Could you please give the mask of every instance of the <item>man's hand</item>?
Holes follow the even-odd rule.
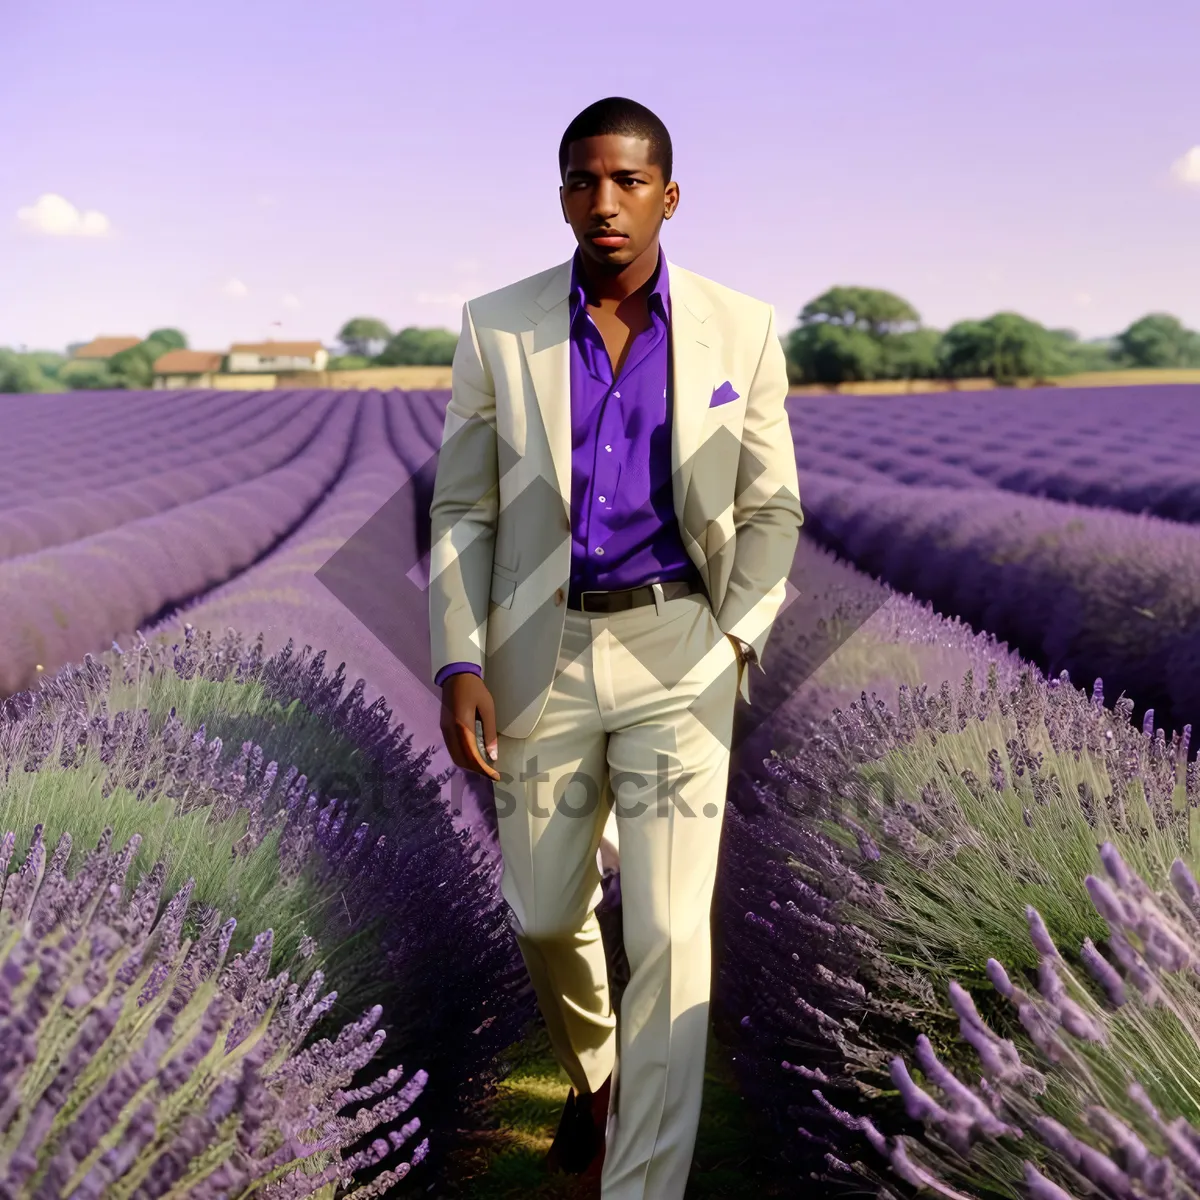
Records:
[[[482,722],[485,746],[492,763],[499,757],[493,698],[480,677],[470,672],[461,672],[448,677],[443,684],[440,728],[451,759],[461,769],[483,775],[495,781],[500,779],[499,772],[482,758],[476,736],[476,718]]]

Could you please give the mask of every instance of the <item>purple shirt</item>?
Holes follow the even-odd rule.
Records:
[[[578,248],[573,257],[570,290],[571,521],[572,542],[569,603],[577,607],[580,592],[587,590],[622,590],[656,582],[700,579],[684,547],[674,507],[672,483],[671,414],[670,296],[667,262],[660,247],[658,264],[649,282],[649,327],[632,339],[617,380],[604,342],[586,307],[588,285]],[[452,663],[439,670],[435,684],[460,671],[480,672],[473,664]]]
[[[580,592],[587,590],[623,590],[658,581],[697,579],[697,572],[685,550],[674,509],[672,482],[671,423],[670,301],[667,263],[660,247],[658,264],[648,284],[649,327],[631,339],[619,377],[614,381],[612,364],[598,329],[586,307],[588,285],[578,249],[573,259],[570,298],[571,324],[571,495],[572,539],[570,603],[577,606]]]

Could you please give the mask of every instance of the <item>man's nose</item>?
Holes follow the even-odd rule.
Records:
[[[594,195],[592,209],[592,219],[601,218],[608,219],[619,211],[616,185],[609,181],[597,185]]]

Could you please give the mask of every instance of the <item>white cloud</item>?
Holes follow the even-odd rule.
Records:
[[[249,289],[240,279],[232,278],[227,281],[222,290],[228,296],[236,298],[243,298],[249,294]]]
[[[284,294],[281,301],[285,308],[293,309],[297,309],[301,307],[301,303],[298,297],[294,294],[289,292]]]
[[[20,208],[17,214],[19,222],[30,232],[56,236],[106,237],[112,231],[108,217],[95,210],[80,211],[75,205],[56,193],[43,193],[33,205]]]
[[[1172,164],[1171,173],[1177,181],[1187,186],[1200,187],[1200,144],[1191,147],[1188,151]]]
[[[1092,304],[1093,298],[1091,294],[1083,290],[1074,292],[1072,298],[1076,304],[1082,307],[1087,307]]]

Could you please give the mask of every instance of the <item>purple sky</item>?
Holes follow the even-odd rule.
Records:
[[[1200,328],[1200,147],[1200,27],[1197,1],[937,0],[791,0],[762,4],[707,0],[599,8],[560,1],[315,4],[280,0],[206,0],[197,6],[126,0],[0,0],[5,48],[0,100],[0,345],[61,348],[69,341],[177,324],[196,347],[224,349],[232,339],[273,336],[332,339],[350,315],[457,329],[462,300],[567,259],[575,245],[558,209],[557,140],[574,113],[605,94],[627,94],[656,110],[672,133],[681,204],[662,241],[673,261],[776,305],[785,330],[806,301],[836,282],[895,289],[934,326],[1007,308],[1093,336],[1115,332],[1150,309],[1171,311]],[[43,196],[62,196],[101,237],[45,233],[75,218]]]

